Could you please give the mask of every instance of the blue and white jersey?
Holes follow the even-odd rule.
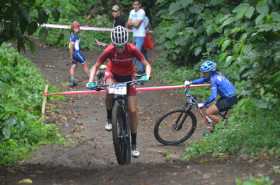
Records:
[[[79,51],[80,51],[80,40],[78,34],[74,33],[71,33],[70,38],[70,43],[71,41],[74,45],[74,52]]]
[[[217,95],[219,95],[223,98],[227,98],[232,97],[236,95],[236,90],[234,86],[225,76],[221,74],[216,72],[212,72],[210,78],[207,78],[203,77],[192,81],[192,84],[199,84],[207,82],[210,82],[211,84],[211,93],[210,97],[206,100],[205,105],[207,105],[214,101],[216,99]]]

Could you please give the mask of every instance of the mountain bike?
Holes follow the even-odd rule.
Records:
[[[158,142],[164,145],[178,145],[184,142],[191,137],[196,129],[197,125],[197,120],[196,116],[193,112],[193,110],[197,110],[202,117],[207,119],[208,123],[206,124],[212,124],[212,120],[198,107],[198,102],[196,97],[190,94],[190,88],[186,86],[185,92],[185,96],[186,100],[185,105],[181,108],[176,109],[170,111],[166,113],[156,121],[154,128],[154,135]],[[227,119],[227,111],[219,113],[223,119]]]
[[[142,81],[138,80],[132,80],[132,81],[110,84],[111,85],[103,84],[97,86],[97,90],[105,89],[106,88],[109,94],[113,94],[113,98],[112,119],[112,132],[113,142],[115,153],[118,163],[122,165],[131,163],[131,136],[130,125],[128,117],[128,97],[127,93],[128,89],[129,86],[138,84]]]

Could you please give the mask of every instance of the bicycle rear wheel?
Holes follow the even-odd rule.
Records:
[[[115,152],[116,157],[119,164],[123,165],[125,164],[129,164],[131,161],[131,149],[130,136],[130,132],[126,111],[125,111],[123,106],[121,106],[119,102],[115,101],[112,111],[112,131],[113,141]]]
[[[184,142],[185,141],[191,137],[195,130],[197,125],[197,120],[194,114],[189,110],[181,109],[176,109],[178,110],[173,110],[165,114],[161,117],[159,118],[154,127],[154,135],[157,140],[161,143],[165,145],[177,145]]]

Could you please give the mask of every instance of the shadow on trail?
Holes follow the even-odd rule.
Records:
[[[111,167],[98,167],[89,169],[60,167],[61,166],[50,167],[42,165],[28,165],[16,168],[10,168],[3,170],[0,169],[0,175],[1,185],[12,185],[17,184],[18,181],[25,178],[31,179],[34,185],[93,185],[97,184],[116,185],[132,184],[141,185],[154,185],[158,184],[163,185],[211,185],[233,185],[236,177],[246,178],[251,175],[255,176],[262,175],[270,175],[275,179],[275,183],[279,182],[279,176],[275,175],[271,167],[273,163],[269,162],[258,162],[250,163],[236,160],[226,161],[209,161],[203,160],[198,162],[185,162],[179,161],[163,163],[153,164],[136,163],[132,165],[122,166],[115,165]]]

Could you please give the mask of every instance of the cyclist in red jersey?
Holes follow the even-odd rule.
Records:
[[[136,74],[136,70],[133,61],[135,57],[145,65],[146,74],[140,78],[145,81],[149,80],[151,72],[151,65],[147,61],[141,52],[132,43],[128,43],[128,30],[124,27],[118,26],[113,29],[111,33],[112,44],[108,45],[101,54],[98,58],[96,63],[92,68],[90,74],[89,82],[87,84],[87,88],[94,89],[96,86],[96,82],[94,82],[95,75],[98,68],[108,59],[109,59],[105,73],[105,79],[106,83],[120,82],[124,82],[129,81],[135,79]],[[128,111],[131,122],[131,132],[132,156],[137,157],[141,154],[137,149],[136,145],[138,118],[138,104],[136,94],[136,86],[130,86],[128,90]],[[111,121],[112,117],[112,96],[107,93],[106,96],[107,122],[104,128],[108,131],[112,130],[112,125]]]

